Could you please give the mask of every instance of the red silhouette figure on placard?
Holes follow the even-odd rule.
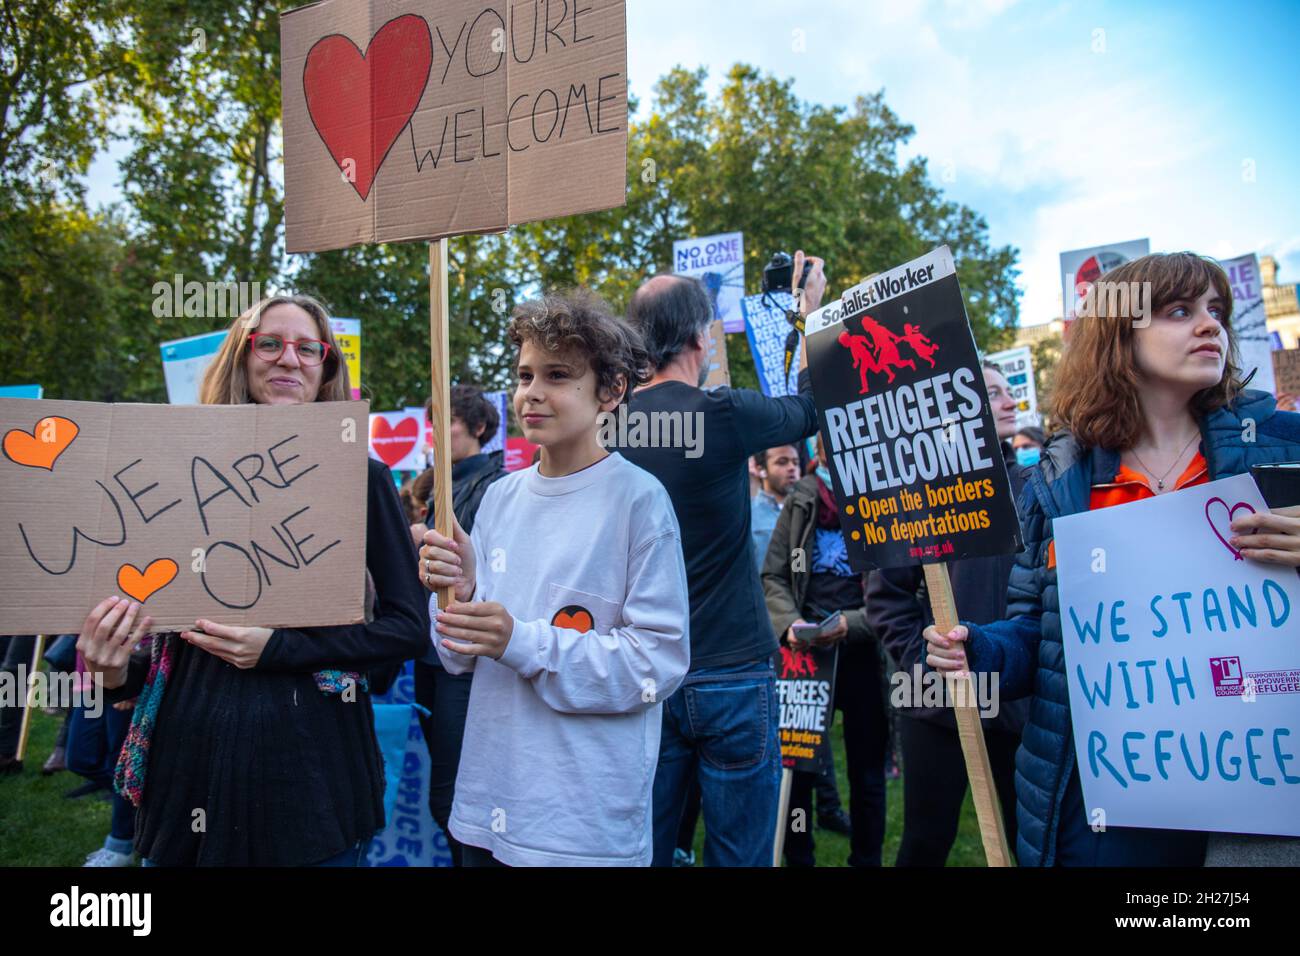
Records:
[[[853,335],[846,330],[840,333],[838,340],[841,345],[850,350],[853,357],[854,368],[859,370],[861,386],[860,393],[867,394],[869,390],[868,371],[880,373],[881,370],[869,348],[870,340],[863,336]]]
[[[904,326],[904,334],[900,340],[906,342],[910,346],[920,359],[924,360],[933,368],[936,363],[932,357],[939,347],[922,334],[919,327],[909,323]]]
[[[818,669],[815,660],[809,651],[796,650],[782,645],[780,649],[782,660],[782,666],[781,679],[804,676],[814,677]]]
[[[896,344],[902,339],[869,316],[864,316],[862,322],[864,331],[876,347],[876,361],[881,370],[887,374],[890,384],[896,379],[892,369],[906,367],[915,370],[915,363],[909,359],[902,359]]]
[[[851,351],[854,366],[859,372],[861,382],[860,395],[869,393],[869,372],[886,374],[888,383],[895,382],[894,370],[904,368],[916,370],[916,363],[911,359],[902,358],[897,344],[906,343],[914,353],[933,368],[936,364],[933,357],[940,347],[922,334],[919,326],[909,324],[905,326],[906,335],[900,337],[867,314],[859,318],[863,334],[856,334],[847,328],[838,335],[838,343]]]

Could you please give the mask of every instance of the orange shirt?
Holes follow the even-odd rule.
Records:
[[[1090,498],[1090,511],[1150,498],[1157,496],[1146,476],[1121,464],[1113,482],[1092,486]],[[1208,468],[1204,457],[1199,451],[1176,481],[1172,490],[1206,483],[1208,479]]]
[[[1151,498],[1157,496],[1146,476],[1121,464],[1112,482],[1093,486],[1091,490],[1089,509],[1094,510]],[[1188,466],[1176,481],[1172,491],[1208,482],[1208,466],[1203,454],[1198,451]],[[1054,539],[1049,545],[1047,564],[1048,568],[1055,568]]]

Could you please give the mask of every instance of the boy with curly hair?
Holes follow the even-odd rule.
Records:
[[[449,829],[464,846],[464,865],[649,865],[652,855],[652,788],[659,748],[662,701],[679,686],[689,667],[687,586],[678,525],[669,497],[658,479],[601,446],[598,426],[647,375],[647,356],[636,331],[589,292],[578,291],[520,305],[514,312],[508,335],[518,350],[514,408],[525,437],[541,447],[540,463],[499,480],[488,489],[470,538],[456,524],[452,540],[430,530],[421,551],[420,575],[428,588],[454,587],[456,600],[440,611],[431,600],[436,648],[448,672],[474,674]]]

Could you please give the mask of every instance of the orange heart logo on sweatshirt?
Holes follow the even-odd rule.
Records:
[[[13,429],[6,433],[3,440],[4,455],[16,463],[27,467],[42,468],[52,471],[54,463],[78,435],[80,429],[73,421],[60,417],[47,417],[37,422],[31,433],[18,429]]]
[[[120,589],[136,601],[143,603],[153,594],[165,587],[176,577],[178,570],[176,562],[168,558],[160,558],[151,562],[143,572],[130,564],[124,564],[118,571],[117,582]]]
[[[563,608],[554,615],[551,621],[552,626],[573,629],[584,633],[594,628],[594,621],[589,611],[578,605],[570,605]]]

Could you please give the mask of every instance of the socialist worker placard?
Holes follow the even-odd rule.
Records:
[[[1018,519],[951,253],[945,245],[909,263],[870,278],[845,292],[838,309],[824,309],[809,317],[807,332],[808,357],[821,428],[850,563],[854,571],[1013,553],[1021,548]]]

